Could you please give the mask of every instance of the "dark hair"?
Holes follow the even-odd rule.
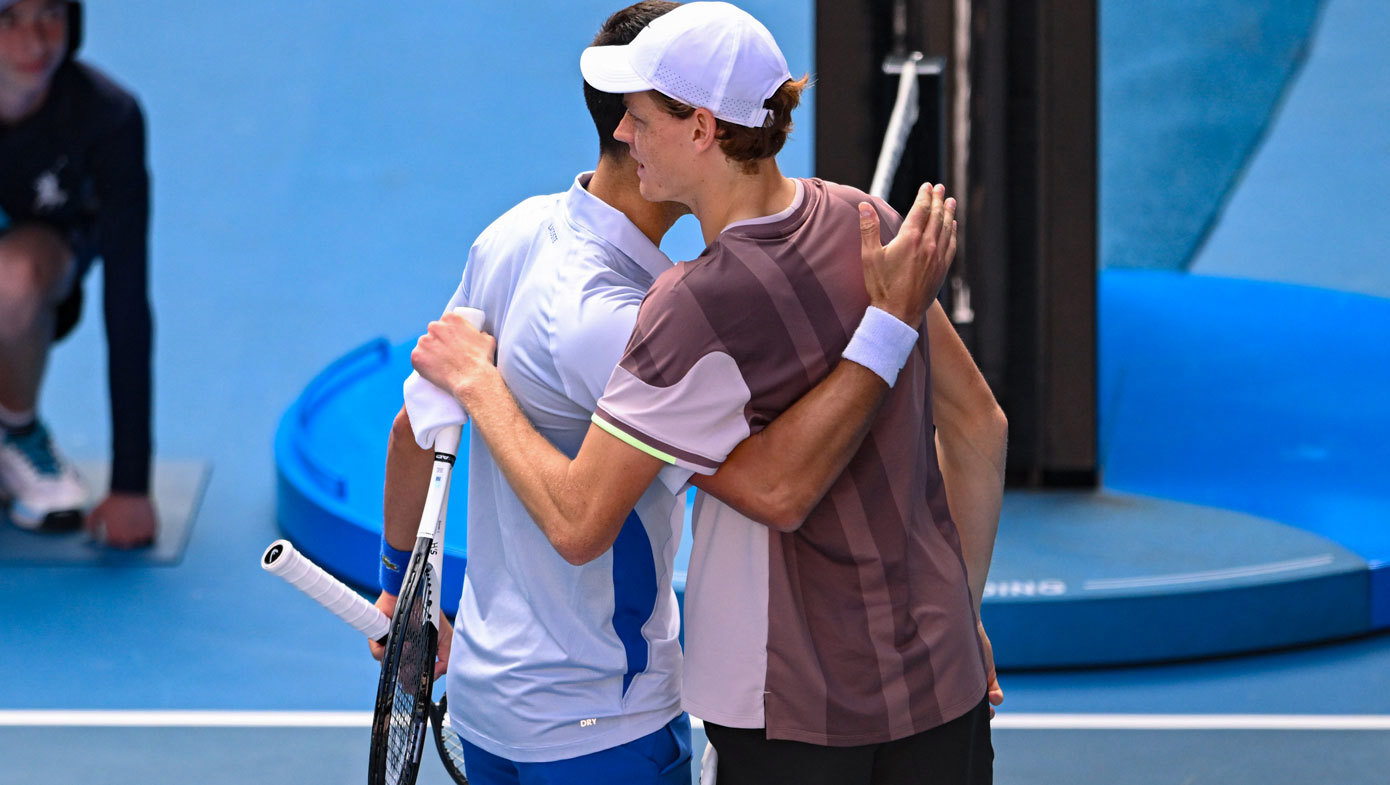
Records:
[[[618,11],[606,20],[592,42],[592,46],[627,45],[652,21],[677,7],[681,4],[667,0],[643,0]],[[626,111],[622,95],[603,92],[584,82],[585,100],[599,137],[600,155],[628,155],[627,145],[616,140],[613,136]]]
[[[716,119],[716,137],[723,152],[728,158],[741,162],[743,173],[751,174],[756,171],[756,161],[774,157],[782,148],[793,126],[791,113],[799,104],[801,94],[810,84],[809,74],[800,79],[785,81],[773,95],[763,103],[770,113],[763,127],[752,128]],[[681,119],[690,117],[696,108],[655,91],[652,94],[658,105],[669,114]]]

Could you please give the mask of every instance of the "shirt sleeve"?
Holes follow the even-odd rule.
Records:
[[[668,486],[678,487],[690,473],[713,474],[735,446],[751,433],[746,413],[751,395],[736,361],[723,347],[706,318],[698,300],[679,281],[679,276],[669,273],[660,278],[640,308],[636,328],[619,365],[614,369],[593,416],[593,422],[611,435],[687,473],[664,472],[662,479]]]
[[[463,278],[441,313],[441,316],[452,312],[455,308],[464,307],[469,307],[469,298],[467,290],[467,281]]]
[[[144,117],[137,103],[131,100],[117,117],[112,130],[99,141],[93,151],[92,164],[94,187],[99,202],[98,229],[103,266],[104,318],[108,349],[109,387],[111,401],[113,462],[110,487],[113,491],[148,493],[152,446],[151,409],[153,320],[148,295],[149,178],[146,166]]]

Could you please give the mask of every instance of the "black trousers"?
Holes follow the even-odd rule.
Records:
[[[718,755],[717,785],[991,785],[993,762],[988,701],[983,699],[974,709],[959,718],[938,727],[896,741],[852,747],[830,747],[792,741],[766,739],[764,729],[731,728],[705,722],[705,730]]]

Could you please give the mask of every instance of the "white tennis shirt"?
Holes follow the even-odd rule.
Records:
[[[617,746],[657,730],[680,713],[681,675],[678,607],[670,580],[684,512],[675,495],[658,481],[645,492],[610,551],[584,566],[569,565],[553,548],[513,492],[476,431],[469,444],[467,567],[446,681],[451,720],[468,741],[498,756],[526,762],[566,759]],[[590,426],[590,417],[632,333],[640,304],[652,281],[672,264],[623,214],[585,191],[591,173],[584,173],[567,193],[528,198],[486,228],[472,247],[460,286],[444,312],[461,305],[485,311],[485,329],[498,339],[497,365],[523,411],[545,438],[573,458]]]

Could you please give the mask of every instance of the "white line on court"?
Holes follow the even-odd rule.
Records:
[[[371,727],[372,712],[292,711],[127,710],[0,710],[0,727],[177,727],[236,728],[287,727],[328,728]]]
[[[1056,714],[1000,713],[992,722],[992,727],[1000,729],[1061,730],[1295,730],[1299,731],[1326,730],[1340,731],[1359,730],[1390,730],[1390,715],[1175,714]]]
[[[1390,715],[1240,714],[1129,714],[1011,713],[1003,712],[992,721],[992,728],[1003,730],[1186,730],[1390,731]],[[372,712],[332,711],[81,710],[2,710],[0,714],[0,727],[146,727],[247,728],[292,727],[311,728],[370,728]],[[692,727],[702,728],[702,721],[692,717]]]

